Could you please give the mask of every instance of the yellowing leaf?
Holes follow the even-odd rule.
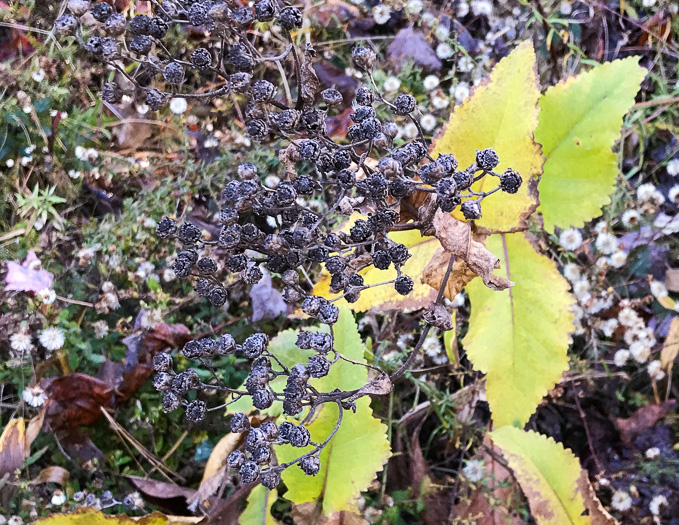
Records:
[[[614,189],[617,172],[617,156],[611,150],[619,136],[623,117],[634,103],[634,98],[647,71],[638,65],[639,57],[631,57],[604,64],[588,72],[569,79],[564,83],[551,87],[540,100],[541,113],[535,139],[540,143],[545,157],[544,172],[539,188],[541,204],[539,210],[543,214],[545,230],[552,232],[555,226],[566,228],[571,226],[580,227],[590,220],[601,215],[601,208],[610,202],[609,195]]]
[[[679,317],[676,317],[671,321],[669,331],[662,348],[660,360],[662,368],[668,376],[670,376],[674,361],[679,353]]]
[[[574,301],[569,292],[569,285],[551,260],[535,251],[528,239],[521,233],[502,235],[493,235],[486,240],[487,247],[501,258],[501,269],[494,271],[516,282],[515,286],[505,291],[492,291],[479,280],[472,281],[467,288],[471,304],[471,313],[468,332],[463,341],[463,345],[475,368],[487,374],[486,383],[487,396],[495,426],[511,425],[523,426],[547,392],[557,383],[568,366],[567,352],[573,327],[570,309]]]
[[[271,512],[271,508],[277,497],[277,490],[270,490],[261,485],[257,485],[252,490],[247,499],[247,506],[240,516],[238,521],[240,525],[277,525],[279,522],[272,517]]]
[[[167,525],[171,523],[183,523],[180,521],[174,521],[159,512],[155,512],[143,518],[133,518],[126,515],[106,515],[99,511],[92,508],[81,507],[77,509],[72,513],[66,514],[54,514],[46,518],[41,519],[35,522],[36,525]],[[194,518],[188,517],[184,523],[198,523]]]
[[[403,273],[413,278],[414,282],[414,290],[406,296],[399,295],[392,283],[367,289],[362,291],[359,300],[354,303],[348,303],[343,299],[339,300],[336,304],[347,306],[354,311],[363,312],[371,309],[375,311],[386,311],[398,309],[404,311],[410,311],[423,308],[436,298],[436,291],[426,284],[422,283],[418,277],[441,244],[433,237],[424,237],[416,230],[393,232],[388,235],[394,242],[403,244],[408,247],[411,256],[401,269]],[[382,270],[372,267],[367,268],[359,272],[363,276],[365,285],[370,285],[392,280],[397,277],[396,269],[392,266],[387,270]],[[336,298],[339,294],[332,294],[329,290],[331,276],[324,270],[312,293],[329,299]],[[355,213],[342,229],[347,231],[360,216]]]
[[[531,42],[525,41],[498,63],[490,75],[489,80],[476,88],[470,98],[461,106],[456,108],[442,134],[433,145],[432,155],[452,153],[458,158],[461,167],[466,167],[475,161],[476,151],[493,147],[499,155],[500,163],[495,172],[501,172],[510,167],[522,174],[524,183],[517,194],[494,195],[482,203],[483,216],[475,224],[491,233],[516,231],[526,228],[526,218],[538,208],[537,185],[543,162],[539,146],[534,141],[534,131],[538,123],[540,88],[536,72],[534,51]],[[484,177],[471,188],[477,191],[492,189],[498,182],[494,177]]]
[[[362,397],[356,403],[358,411],[344,410],[342,423],[338,431],[320,455],[321,471],[315,476],[306,476],[296,464],[283,471],[282,477],[288,489],[284,497],[296,504],[311,502],[320,502],[323,514],[328,515],[341,511],[357,511],[356,501],[361,491],[366,490],[390,455],[390,445],[386,435],[387,428],[381,421],[373,417],[369,397]],[[351,312],[343,307],[340,311],[340,319],[334,327],[335,346],[344,356],[355,361],[365,363],[363,345]],[[339,361],[332,366],[330,374],[315,385],[319,390],[329,391],[336,387],[345,390],[356,389],[367,383],[367,368],[344,361]],[[338,418],[338,407],[334,404],[326,404],[308,427],[313,442],[323,442],[335,428]],[[287,445],[277,448],[277,454],[280,464],[300,457],[301,449]],[[308,447],[305,451],[310,451],[313,447]]]
[[[600,525],[616,522],[605,513],[597,511],[598,501],[587,494],[587,503],[593,507],[587,510],[586,499],[583,495],[582,471],[576,457],[568,450],[552,439],[532,431],[527,432],[511,426],[505,426],[493,431],[491,437],[494,444],[501,449],[504,457],[513,471],[530,504],[531,512],[539,525]]]
[[[208,459],[205,467],[201,484],[216,474],[226,465],[226,461],[229,454],[238,447],[239,441],[242,439],[242,435],[237,433],[229,432],[222,437],[212,451]]]

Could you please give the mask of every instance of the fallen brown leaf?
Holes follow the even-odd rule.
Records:
[[[431,44],[427,39],[423,31],[415,30],[412,26],[400,30],[387,49],[387,58],[398,72],[406,61],[414,61],[416,65],[427,72],[434,72],[440,70],[442,63],[438,58]]]
[[[443,248],[439,248],[424,269],[421,276],[421,281],[426,284],[437,290],[439,289],[443,281],[447,269],[450,253]],[[451,300],[470,282],[477,276],[463,260],[455,259],[452,270],[444,291],[444,296]]]
[[[583,497],[585,506],[589,513],[591,525],[618,525],[618,521],[611,515],[608,512],[597,497],[595,491],[590,482],[586,470],[582,469],[578,483],[578,487]]]
[[[655,426],[659,421],[675,408],[676,404],[676,400],[669,400],[659,404],[648,405],[637,409],[630,418],[615,418],[615,423],[620,433],[622,441],[629,447],[633,447],[633,441],[640,433]]]
[[[51,466],[44,469],[31,481],[31,485],[35,485],[43,483],[56,483],[63,487],[65,487],[70,475],[69,471],[62,467],[58,466]]]
[[[100,407],[109,409],[113,407],[114,397],[112,388],[103,381],[81,373],[73,373],[54,379],[43,379],[43,387],[48,397],[46,405],[46,413],[50,429],[72,428],[82,425],[89,425],[95,421],[101,416]]]

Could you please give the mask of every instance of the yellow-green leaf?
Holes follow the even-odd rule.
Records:
[[[594,69],[548,89],[540,101],[541,112],[535,138],[540,143],[545,157],[544,172],[539,185],[540,199],[540,210],[544,219],[544,228],[551,233],[555,226],[563,228],[580,227],[592,219],[601,215],[601,208],[610,202],[609,196],[614,189],[618,172],[616,155],[611,150],[619,136],[623,117],[634,103],[634,98],[647,72],[645,68],[638,66],[639,57],[632,57],[603,64]]]
[[[516,282],[515,287],[499,292],[488,289],[480,280],[472,281],[467,288],[471,304],[471,313],[468,332],[463,341],[463,345],[475,368],[487,374],[486,381],[487,396],[495,426],[511,425],[523,426],[547,392],[557,383],[568,368],[567,351],[573,329],[571,309],[574,301],[569,291],[569,285],[551,260],[537,252],[523,233],[489,236],[486,246],[501,259],[501,268],[495,272]]]
[[[279,522],[272,517],[271,512],[271,508],[277,497],[277,490],[270,490],[261,485],[257,485],[252,490],[247,499],[247,506],[239,518],[239,525],[277,525]]]
[[[536,71],[535,54],[531,43],[525,40],[493,69],[488,80],[476,88],[470,98],[455,110],[443,132],[433,145],[433,155],[451,153],[457,157],[461,166],[466,167],[475,161],[476,150],[495,148],[501,161],[496,170],[501,172],[510,167],[522,174],[524,183],[517,194],[494,195],[482,203],[483,216],[475,224],[489,232],[508,232],[526,229],[526,218],[538,208],[537,185],[543,162],[539,145],[534,142],[534,132],[538,122],[540,89]],[[497,178],[485,177],[473,186],[474,191],[489,190],[497,184]]]
[[[356,502],[360,492],[367,489],[390,455],[390,445],[386,434],[387,428],[381,421],[373,417],[369,397],[362,397],[356,403],[357,407],[356,414],[349,410],[344,410],[342,425],[320,456],[322,470],[315,476],[306,476],[298,466],[294,465],[284,471],[282,477],[288,489],[284,497],[296,504],[311,502],[320,502],[325,516],[340,511],[357,511]],[[351,312],[343,307],[340,311],[340,320],[334,325],[335,346],[345,357],[365,364],[363,345]],[[328,391],[333,389],[354,390],[367,383],[367,368],[340,360],[332,366],[330,374],[315,385],[319,390]],[[334,404],[326,404],[308,427],[313,442],[323,442],[335,428],[338,418],[338,407]],[[285,444],[277,449],[277,457],[282,464],[300,457],[301,450]],[[313,450],[309,447],[305,451]]]
[[[581,468],[577,459],[571,452],[552,439],[532,431],[527,432],[511,426],[505,426],[495,430],[490,434],[494,444],[501,449],[504,457],[513,471],[530,504],[531,512],[539,525],[588,525],[594,523],[589,515],[584,515],[586,507],[580,486]]]
[[[159,512],[155,512],[143,518],[133,518],[126,515],[106,515],[95,509],[88,507],[82,507],[75,510],[75,512],[67,514],[54,514],[50,516],[39,520],[34,523],[37,525],[167,525],[171,523],[182,523],[181,521],[174,521],[169,517],[164,515]],[[187,517],[187,519],[184,523],[198,523],[199,519]]]
[[[395,310],[410,311],[419,309],[429,304],[436,296],[437,292],[417,278],[441,244],[433,237],[424,237],[416,230],[393,232],[388,235],[394,242],[403,244],[408,247],[411,256],[402,267],[402,272],[414,279],[414,289],[409,295],[403,296],[397,293],[393,284],[382,285],[362,291],[359,300],[354,303],[348,303],[343,299],[339,300],[336,304],[347,306],[354,311],[363,312],[371,309],[375,311],[384,311]],[[372,266],[359,272],[363,276],[365,285],[372,285],[395,279],[398,274],[393,266],[386,270],[381,270]],[[335,298],[339,294],[332,294],[329,290],[331,276],[324,270],[312,293],[330,299]],[[347,232],[355,221],[360,218],[360,214],[354,214],[341,229]]]

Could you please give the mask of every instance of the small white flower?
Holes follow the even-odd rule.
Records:
[[[372,14],[375,21],[378,25],[382,25],[387,23],[391,16],[391,8],[384,4],[379,4],[372,8]]]
[[[467,55],[462,55],[459,59],[457,63],[458,70],[463,73],[466,73],[472,71],[475,65],[475,61]]]
[[[143,115],[144,115],[149,112],[150,109],[148,105],[147,105],[143,103],[141,104],[136,105],[136,110],[138,114]]]
[[[473,483],[479,482],[484,476],[484,465],[482,460],[467,460],[463,469],[463,474],[467,479]]]
[[[453,88],[451,88],[451,94],[455,99],[458,104],[463,102],[470,94],[470,85],[466,82],[460,82]]]
[[[423,130],[429,132],[433,130],[436,126],[437,122],[435,116],[431,114],[424,114],[420,120],[420,125],[422,126]]]
[[[143,328],[149,329],[153,329],[157,325],[163,322],[163,318],[162,314],[159,310],[156,309],[152,310],[144,310],[140,320],[140,323]]]
[[[679,175],[679,158],[676,158],[669,161],[666,167],[666,170],[669,175],[674,177],[678,175]]]
[[[205,140],[203,144],[204,148],[215,148],[219,146],[219,142],[215,137],[211,137],[206,140]]]
[[[619,367],[620,367],[624,366],[627,362],[630,356],[630,352],[627,350],[621,349],[616,352],[614,356],[614,364]]]
[[[145,261],[139,266],[135,274],[142,279],[146,279],[156,270],[153,264],[147,261]]]
[[[642,5],[647,8],[653,7],[656,3],[656,0],[642,0]]]
[[[668,199],[672,202],[676,204],[679,204],[679,185],[674,185],[676,186],[671,187],[669,191],[668,192]]]
[[[665,373],[662,369],[661,361],[657,360],[654,360],[649,363],[647,367],[647,371],[649,375],[653,381],[661,381],[665,377]]]
[[[171,268],[165,268],[163,271],[163,280],[166,282],[170,282],[175,280],[176,279],[176,275],[173,269]]]
[[[637,312],[631,308],[627,307],[621,309],[618,315],[618,320],[622,326],[630,328],[638,327],[639,325],[643,326],[643,322]]]
[[[632,343],[629,348],[630,353],[635,360],[640,363],[644,363],[650,358],[651,350],[645,341],[639,341]]]
[[[33,155],[29,156],[22,157],[20,162],[23,167],[27,166],[33,159]]]
[[[456,16],[459,18],[464,18],[468,14],[470,9],[468,4],[466,0],[462,0],[458,5],[456,11]]]
[[[572,6],[570,3],[566,2],[562,2],[560,6],[560,12],[565,16],[569,16],[572,12]]]
[[[573,263],[569,263],[564,266],[564,276],[568,281],[573,282],[580,279],[581,275],[581,269],[577,264]]]
[[[65,336],[63,331],[57,327],[49,327],[41,330],[39,337],[40,344],[49,351],[54,351],[62,348],[65,342]]]
[[[422,10],[423,8],[423,4],[422,0],[409,0],[406,7],[407,11],[413,14],[419,14]]]
[[[112,310],[117,310],[120,306],[119,300],[116,294],[112,292],[108,293],[105,293],[102,298],[102,303],[108,308]]]
[[[10,336],[10,345],[12,349],[21,354],[29,352],[34,348],[32,341],[31,335],[22,331],[23,332],[18,332]]]
[[[436,95],[431,99],[432,106],[436,109],[440,110],[444,109],[448,107],[450,103],[448,99],[444,96]]]
[[[610,255],[616,251],[618,247],[618,243],[617,239],[614,234],[608,233],[601,233],[597,238],[595,243],[597,250],[606,255]]]
[[[42,406],[48,398],[43,389],[40,386],[36,385],[32,387],[28,387],[23,391],[22,396],[23,400],[30,406],[35,407]]]
[[[655,186],[651,183],[641,184],[637,189],[637,197],[638,201],[643,202],[647,202],[652,200],[654,195],[657,190]]]
[[[186,99],[182,97],[175,97],[170,100],[169,107],[172,113],[179,115],[184,113],[188,108],[188,103]]]
[[[434,336],[430,336],[425,339],[422,345],[422,349],[426,355],[430,357],[434,357],[441,352],[441,346],[438,337]]]
[[[79,171],[77,171],[72,169],[68,171],[68,175],[71,179],[75,180],[79,179],[82,175],[83,174]]]
[[[109,331],[108,325],[105,320],[100,320],[93,323],[92,322],[92,326],[94,330],[94,334],[96,339],[102,339],[108,335]]]
[[[58,489],[54,491],[54,492],[51,499],[51,504],[54,506],[59,506],[63,505],[66,501],[66,497],[63,491]]]
[[[645,457],[652,460],[658,458],[660,455],[660,451],[658,447],[651,447],[645,451]]]
[[[660,507],[668,504],[668,501],[665,496],[661,495],[656,495],[652,500],[649,505],[649,509],[652,514],[656,516],[660,515],[661,510]],[[646,1],[648,0],[643,0]]]
[[[431,91],[435,89],[439,84],[439,78],[435,75],[428,75],[423,81],[423,86],[427,91]]]
[[[630,228],[634,227],[638,225],[641,217],[639,211],[632,209],[625,211],[622,216],[622,223],[626,228]]]
[[[576,281],[572,284],[573,288],[573,292],[576,297],[580,299],[586,297],[584,296],[589,295],[590,284],[585,277],[581,279]]]
[[[7,159],[5,163],[5,164],[8,168],[12,168],[14,166],[15,162],[13,159]]]
[[[391,93],[395,92],[399,89],[401,85],[401,81],[397,77],[393,76],[389,76],[384,82],[383,87],[386,92]]]
[[[619,250],[612,254],[609,259],[609,263],[612,267],[617,268],[622,268],[625,264],[627,259],[627,255],[623,250]]]
[[[602,234],[600,233],[608,232],[608,224],[604,221],[600,221],[595,225],[594,229],[597,234]]]
[[[602,331],[606,337],[610,338],[618,327],[620,322],[615,318],[610,318],[603,323],[602,327]]]
[[[44,80],[46,75],[44,70],[42,68],[32,74],[32,79],[36,82],[40,83]]]
[[[30,105],[24,105],[22,109],[24,113],[29,114],[32,112],[32,106]]]
[[[7,520],[7,525],[23,525],[24,521],[23,520],[20,516],[16,515],[11,517],[10,517],[8,521]]]
[[[570,251],[574,251],[578,249],[582,244],[583,239],[580,231],[574,228],[570,228],[561,232],[559,239],[560,245],[566,250]]]
[[[451,305],[453,308],[457,308],[465,305],[465,298],[464,294],[460,292],[454,297],[452,302]]]
[[[650,281],[650,291],[655,297],[659,299],[668,296],[668,291],[664,283],[656,280]]]
[[[611,505],[613,509],[617,511],[622,512],[629,510],[632,506],[632,499],[627,491],[617,490],[613,495],[611,501]]]
[[[281,182],[279,177],[275,175],[272,174],[265,177],[264,181],[264,185],[268,188],[272,189],[276,189],[280,183]]]
[[[492,3],[488,0],[472,0],[471,5],[472,12],[476,16],[489,16],[492,12]]]
[[[153,218],[149,217],[148,217],[144,219],[143,224],[142,224],[144,228],[147,228],[152,229],[157,227],[157,223]]]
[[[435,35],[438,40],[443,41],[448,40],[450,36],[450,32],[448,28],[442,25],[440,25],[436,28],[435,33]]]
[[[86,150],[84,147],[80,146],[76,146],[75,151],[75,155],[79,160],[83,160],[85,155]]]
[[[446,42],[442,42],[437,45],[436,50],[436,54],[439,59],[444,60],[448,59],[453,56],[454,51],[451,45]]]
[[[403,136],[407,139],[411,139],[417,137],[419,133],[419,131],[417,127],[414,122],[410,122],[404,126],[403,127]]]
[[[56,294],[54,290],[50,288],[46,288],[41,290],[37,293],[37,297],[43,304],[49,305],[53,303],[56,299]]]

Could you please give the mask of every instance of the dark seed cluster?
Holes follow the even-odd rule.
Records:
[[[228,461],[244,483],[259,481],[267,487],[277,486],[283,469],[295,463],[308,475],[319,473],[319,453],[335,432],[322,443],[312,443],[305,424],[324,403],[336,403],[340,412],[335,433],[346,409],[354,409],[351,392],[319,392],[312,383],[330,374],[332,365],[344,357],[334,347],[333,325],[339,320],[338,298],[355,303],[372,286],[391,286],[404,297],[412,292],[415,281],[403,271],[411,255],[407,247],[393,239],[393,232],[415,229],[430,233],[435,211],[460,211],[469,221],[481,218],[483,199],[496,192],[517,193],[523,181],[513,169],[495,173],[500,160],[493,149],[478,150],[474,163],[462,168],[452,153],[432,157],[423,131],[411,143],[399,140],[397,120],[409,119],[418,127],[416,98],[404,92],[389,100],[378,89],[371,72],[379,59],[371,48],[358,46],[351,51],[355,66],[364,71],[367,83],[357,89],[353,100],[346,100],[341,92],[332,87],[322,90],[313,68],[316,52],[309,42],[299,49],[291,34],[303,25],[303,11],[280,0],[257,0],[252,4],[197,0],[153,0],[150,12],[132,17],[105,2],[69,0],[67,12],[55,21],[55,30],[66,37],[75,37],[84,50],[116,71],[115,78],[103,85],[102,99],[115,105],[127,94],[154,111],[160,110],[175,96],[207,99],[226,96],[240,104],[246,131],[253,140],[272,145],[279,153],[278,181],[274,186],[263,182],[271,173],[267,166],[242,163],[226,177],[220,201],[218,235],[208,236],[196,225],[166,217],[157,224],[157,236],[182,245],[171,268],[178,277],[194,279],[196,293],[218,308],[263,279],[265,271],[273,275],[285,301],[325,327],[323,332],[300,331],[296,346],[310,354],[306,362],[284,368],[269,348],[268,336],[257,332],[238,344],[230,334],[190,341],[182,350],[184,357],[211,371],[215,380],[203,381],[195,368],[175,372],[171,355],[159,353],[154,360],[154,386],[163,393],[162,409],[172,411],[184,406],[187,421],[199,423],[209,410],[200,392],[222,390],[234,401],[248,395],[256,409],[264,410],[279,402],[285,415],[302,420],[253,428],[242,413],[231,418],[232,431],[246,433],[245,451],[235,451]],[[217,381],[212,362],[216,357],[237,354],[253,363],[243,390],[230,389]],[[278,24],[287,43],[274,54],[264,55],[253,43],[255,23]],[[346,103],[354,108],[346,138],[331,140],[326,131],[326,118],[342,111]],[[296,447],[313,446],[313,450],[284,466],[276,462],[275,445],[286,443]],[[194,26],[210,37],[199,44],[167,45],[168,35],[179,35]],[[313,279],[323,268],[330,276],[329,289],[337,298],[326,299],[312,295]],[[378,285],[364,282],[363,272],[372,267],[393,272]],[[427,193],[432,206],[415,208],[410,198]],[[186,85],[203,76],[212,88],[190,90]],[[286,376],[284,388],[275,390],[271,382],[280,375]],[[473,185],[485,177],[498,179],[497,186]],[[405,209],[418,218],[407,223],[400,219]],[[362,217],[341,228],[356,211]],[[290,76],[284,81],[273,76],[276,70]],[[170,55],[168,49],[181,49],[181,56]]]

